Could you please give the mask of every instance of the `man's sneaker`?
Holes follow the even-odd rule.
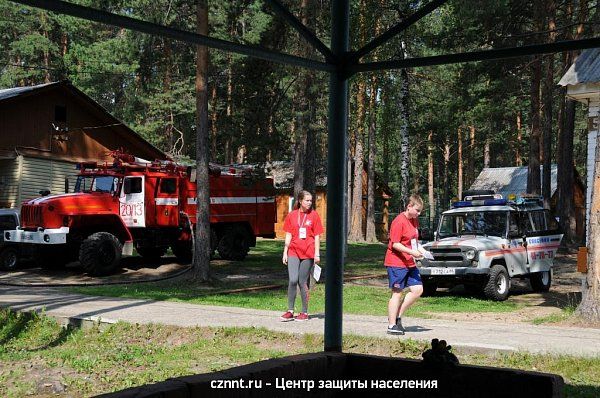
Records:
[[[401,318],[399,317],[397,318],[396,319],[396,326],[397,326],[399,330],[401,330],[404,335],[405,330],[403,326],[402,325]]]
[[[289,311],[287,311],[282,315],[280,317],[281,321],[287,322],[288,321],[293,321],[294,319],[294,317],[293,312]]]
[[[397,335],[404,335],[404,330],[402,330],[397,326],[399,325],[395,325],[391,326],[388,326],[387,331],[388,334]]]
[[[307,313],[300,313],[296,316],[295,320],[298,321],[305,321],[309,320],[309,317]]]

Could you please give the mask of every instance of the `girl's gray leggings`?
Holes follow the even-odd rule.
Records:
[[[288,257],[288,272],[289,276],[288,293],[288,309],[293,311],[297,292],[297,287],[299,287],[302,301],[302,312],[307,313],[308,309],[310,274],[314,261],[313,259],[300,259],[296,257]]]

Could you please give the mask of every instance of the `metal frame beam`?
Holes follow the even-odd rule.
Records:
[[[451,54],[425,57],[366,63],[350,65],[348,68],[352,74],[360,72],[407,68],[448,64],[501,59],[511,58],[577,50],[600,47],[600,37],[596,38],[574,40],[543,44],[530,45],[500,49],[478,51],[463,53]]]
[[[364,56],[385,43],[421,19],[435,10],[448,1],[449,0],[433,0],[399,23],[394,26],[384,33],[350,55],[349,63],[356,63]]]
[[[347,140],[348,118],[348,76],[344,69],[340,69],[330,73],[329,82],[328,141],[327,182],[327,229],[326,233],[327,243],[326,255],[327,265],[327,274],[325,280],[325,314],[324,337],[324,350],[342,352],[343,284],[344,256],[344,248],[346,240],[346,223],[347,211],[345,195],[347,184]],[[332,14],[331,27],[331,47],[333,54],[340,60],[347,53],[349,46],[349,0],[332,0],[331,7]]]
[[[58,0],[11,0],[17,3],[50,11],[81,18],[88,20],[128,29],[140,32],[162,36],[196,45],[200,45],[232,52],[282,64],[293,65],[321,71],[332,71],[336,68],[331,64],[268,50],[255,46],[240,44],[164,26],[92,8]]]
[[[336,59],[332,51],[311,31],[299,20],[278,0],[265,0],[272,7],[275,12],[290,24],[295,29],[299,32],[302,37],[306,40],[325,57],[327,63],[332,64],[336,62]]]

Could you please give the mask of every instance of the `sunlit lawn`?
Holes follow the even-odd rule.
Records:
[[[146,284],[116,285],[79,288],[74,288],[70,290],[84,294],[186,302],[199,304],[232,306],[246,308],[270,310],[284,310],[287,285],[285,269],[281,262],[282,241],[261,240],[244,262],[214,261],[210,263],[212,271],[219,276],[243,273],[248,274],[264,275],[272,273],[274,277],[258,281],[231,281],[222,277],[208,284],[195,285],[179,281],[168,281]],[[424,297],[413,306],[407,315],[426,317],[428,312],[506,312],[516,310],[520,306],[509,301],[499,303],[470,297],[456,296]],[[353,284],[344,284],[344,312],[352,314],[385,315],[390,291],[384,286],[365,286]],[[376,275],[382,278],[387,278],[382,262],[385,246],[381,244],[349,244],[345,271],[345,276]],[[324,285],[318,284],[311,289],[310,313],[322,313],[324,309]],[[230,294],[228,290],[270,284],[279,285],[275,289],[252,291]]]

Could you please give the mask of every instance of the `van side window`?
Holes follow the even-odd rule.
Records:
[[[531,219],[530,220],[531,213],[522,213],[520,216],[521,220],[520,221],[520,228],[522,233],[526,234],[530,234],[536,230],[533,227]]]
[[[521,235],[521,230],[519,227],[519,217],[518,213],[514,212],[510,212],[509,219],[509,237],[516,237]]]
[[[161,179],[159,192],[161,193],[172,194],[176,193],[177,189],[177,183],[176,179],[172,178],[165,178]]]
[[[546,218],[544,212],[545,211],[534,211],[530,213],[534,228],[535,231],[544,231],[548,230],[546,223]]]

